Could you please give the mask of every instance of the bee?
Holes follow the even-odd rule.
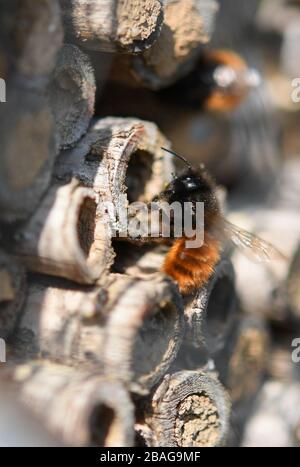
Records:
[[[230,50],[214,50],[203,53],[195,67],[190,73],[172,85],[160,92],[161,99],[179,104],[184,107],[197,110],[202,109],[208,111],[219,112],[230,111],[239,105],[247,95],[250,90],[259,86],[261,81],[259,73],[254,69],[250,68],[242,57],[236,53]]]
[[[230,241],[236,247],[242,250],[250,259],[258,261],[268,261],[276,259],[284,259],[284,257],[275,247],[256,236],[234,225],[225,219],[222,213],[216,193],[216,186],[214,181],[203,165],[198,168],[193,168],[185,158],[165,148],[161,148],[183,161],[187,167],[182,173],[174,178],[159,195],[154,198],[154,203],[166,202],[170,204],[174,202],[179,202],[183,208],[185,201],[194,204],[198,202],[204,202],[204,243],[198,248],[186,248],[186,237],[172,238],[170,248],[166,256],[161,270],[177,283],[182,294],[189,294],[205,285],[212,275],[216,266],[220,259],[223,248]]]

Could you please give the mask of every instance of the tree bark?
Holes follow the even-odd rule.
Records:
[[[154,393],[144,414],[144,422],[137,424],[136,428],[141,438],[143,438],[146,445],[152,447],[213,447],[225,445],[228,431],[230,408],[229,399],[226,392],[215,376],[199,371],[182,371],[165,377]]]
[[[59,52],[55,69],[52,76],[48,91],[49,104],[52,110],[56,127],[56,135],[59,148],[63,149],[74,145],[86,132],[94,113],[94,109],[96,89],[94,71],[88,57],[76,45],[66,44]]]
[[[64,25],[68,39],[91,50],[110,52],[139,53],[147,49],[152,46],[159,36],[163,20],[163,12],[161,4],[159,0],[123,0],[119,1],[113,0],[60,0],[63,16]]]
[[[41,197],[50,183],[52,167],[57,150],[53,120],[45,95],[45,91],[52,71],[55,65],[56,55],[62,42],[62,32],[59,7],[56,1],[48,0],[41,0],[37,6],[35,0],[26,0],[19,2],[13,0],[6,3],[0,16],[0,74],[6,85],[6,102],[0,104],[0,118],[1,122],[0,137],[2,146],[0,158],[0,217],[2,221],[13,222],[26,219],[35,209]]]
[[[221,350],[224,346],[229,333],[232,327],[237,308],[234,282],[235,278],[234,271],[229,260],[223,258],[217,266],[210,282],[199,290],[195,297],[188,297],[186,301],[185,311],[186,329],[185,342],[199,349],[206,349],[209,355],[213,355]]]
[[[0,117],[1,121],[0,136],[2,147],[0,161],[0,217],[2,221],[13,222],[26,219],[36,209],[41,198],[50,183],[52,169],[57,150],[53,117],[44,94],[45,87],[33,88],[28,84],[9,82],[7,89],[7,103],[2,103],[0,109]]]
[[[158,274],[146,280],[142,280],[117,274],[109,286],[109,301],[107,305],[109,312],[103,357],[107,374],[117,376],[123,380],[129,382],[131,391],[140,394],[146,394],[163,376],[176,356],[180,346],[183,334],[182,304],[178,293],[169,280]]]
[[[61,13],[57,0],[42,0],[38,3],[34,0],[24,0],[20,2],[17,0],[11,0],[1,5],[0,34],[0,64],[1,77],[9,82],[14,75],[17,74],[24,78],[28,78],[34,81],[37,78],[48,76],[54,69],[57,53],[62,43],[63,33],[61,21]]]
[[[68,289],[66,284],[53,280],[52,284],[45,278],[36,278],[30,285],[27,301],[15,336],[14,347],[15,358],[24,359],[40,357],[75,366],[86,367],[98,373],[104,372],[108,377],[113,376],[122,380],[129,386],[131,391],[138,393],[147,393],[165,373],[176,356],[181,343],[183,332],[182,302],[174,286],[161,275],[144,280],[121,275],[111,275],[104,289],[99,287],[87,289],[75,287]]]
[[[78,144],[75,149],[62,152],[56,163],[54,177],[59,183],[63,181],[67,185],[54,184],[34,215],[17,233],[14,251],[26,264],[31,270],[64,277],[82,283],[93,283],[112,266],[114,254],[111,245],[111,237],[121,234],[128,236],[127,222],[116,215],[121,211],[126,213],[129,201],[149,201],[162,190],[166,182],[170,179],[172,170],[172,159],[162,151],[161,146],[169,144],[154,124],[133,119],[108,118],[95,123],[89,132]],[[57,237],[58,219],[65,234]],[[77,186],[79,182],[84,184],[86,188]],[[73,177],[79,181],[69,182]]]
[[[128,201],[149,201],[162,190],[166,182],[170,180],[173,166],[171,158],[162,151],[161,146],[169,147],[169,143],[157,128],[155,124],[132,118],[116,118],[108,117],[95,122],[87,134],[77,145],[73,150],[63,151],[57,161],[54,173],[56,178],[60,180],[68,180],[71,176],[79,179],[85,186],[90,187],[99,195],[101,203],[112,202],[117,210],[127,205]]]
[[[133,407],[128,395],[121,383],[101,376],[46,362],[29,362],[23,365],[9,366],[2,371],[2,379],[13,382],[18,391],[20,401],[30,410],[57,439],[67,446],[78,446],[129,447],[133,445],[133,426],[134,420]]]
[[[205,285],[196,293],[184,298],[185,335],[184,340],[185,352],[199,356],[199,362],[206,364],[208,359],[223,349],[234,324],[238,309],[236,299],[234,270],[229,259],[223,258],[216,267],[214,274],[209,283]],[[145,245],[138,246],[125,244],[122,242],[115,242],[116,259],[113,267],[117,272],[147,279],[151,278],[151,275],[160,271],[169,247],[160,245],[156,247]],[[188,351],[189,346],[194,350]]]
[[[164,21],[161,33],[155,44],[148,50],[139,56],[127,57],[117,57],[112,69],[111,78],[131,86],[142,87],[157,90],[167,86],[191,70],[204,44],[209,42],[214,25],[215,16],[218,8],[215,0],[164,0]]]
[[[93,190],[80,186],[78,181],[74,180],[65,185],[53,185],[32,217],[15,235],[14,252],[30,270],[67,278],[79,283],[91,284],[98,280],[108,269],[111,251],[109,247],[109,237],[106,231],[107,225],[103,219],[99,219],[97,215],[97,208],[98,200]]]
[[[14,337],[12,349],[14,358],[23,362],[32,358],[40,358],[75,366],[79,365],[83,366],[94,365],[98,374],[103,372],[102,354],[103,350],[105,317],[104,306],[107,299],[107,292],[101,287],[84,287],[69,283],[56,278],[49,278],[45,276],[33,275],[29,284],[27,298]]]
[[[137,201],[148,202],[164,188],[166,182],[170,180],[173,166],[172,159],[162,150],[161,146],[170,147],[168,142],[154,124],[135,119],[107,118],[96,122],[74,150],[65,151],[61,153],[57,161],[54,173],[57,179],[66,181],[73,177],[79,180],[86,186],[92,188],[100,200],[98,210],[100,217],[111,219],[107,224],[111,230],[110,234],[106,234],[106,238],[121,236],[130,237],[128,217],[122,215],[127,213],[128,204]],[[109,261],[108,266],[113,263]]]

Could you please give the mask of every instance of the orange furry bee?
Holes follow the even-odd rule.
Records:
[[[233,225],[223,217],[216,194],[216,187],[213,180],[203,166],[198,169],[193,168],[186,159],[170,150],[162,148],[183,161],[187,166],[183,173],[173,179],[170,183],[153,201],[158,203],[162,201],[171,204],[177,201],[182,205],[186,202],[194,204],[198,202],[204,202],[204,244],[198,248],[185,248],[186,237],[172,238],[172,245],[166,256],[163,266],[162,271],[174,279],[178,284],[181,293],[186,294],[200,288],[209,280],[213,273],[216,265],[220,259],[222,248],[225,242],[231,241],[233,245],[241,249],[252,259],[262,261],[276,259],[282,259],[283,255],[270,244],[250,233]]]
[[[163,90],[160,93],[161,98],[171,101],[175,101],[185,107],[196,109],[201,108],[208,111],[221,112],[232,110],[246,97],[251,88],[257,87],[260,83],[260,75],[256,70],[249,67],[241,56],[230,50],[212,50],[207,52],[203,53],[194,69],[188,74],[174,84]]]

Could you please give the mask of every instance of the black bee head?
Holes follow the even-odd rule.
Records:
[[[156,197],[155,201],[161,200],[169,203],[178,202],[182,203],[187,202],[204,202],[208,208],[217,207],[217,202],[214,190],[214,183],[204,169],[197,170],[191,169],[187,169],[183,173],[172,180],[160,194]]]
[[[171,203],[175,201],[183,202],[196,200],[200,191],[202,187],[201,179],[200,179],[195,171],[188,169],[183,173],[172,180],[160,194],[159,198]]]
[[[159,195],[155,197],[153,201],[158,203],[162,201],[171,204],[175,202],[178,202],[182,205],[187,202],[195,204],[195,203],[200,202],[204,203],[204,214],[206,220],[219,213],[219,205],[215,193],[215,183],[202,164],[198,169],[193,168],[187,160],[177,154],[167,150],[183,161],[184,161],[187,167],[181,174],[173,179]]]

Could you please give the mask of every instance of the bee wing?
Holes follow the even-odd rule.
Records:
[[[251,260],[257,262],[266,262],[276,260],[286,260],[287,258],[278,250],[271,244],[263,240],[257,236],[243,229],[236,226],[225,219],[223,221],[223,229],[226,239],[228,239],[244,254]]]

